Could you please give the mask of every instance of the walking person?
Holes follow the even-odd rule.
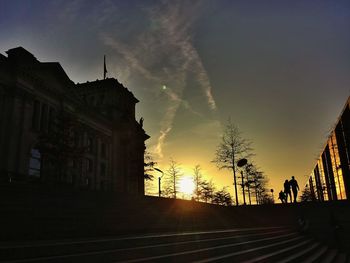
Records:
[[[292,189],[294,201],[294,203],[298,202],[296,201],[299,188],[297,180],[296,181],[293,175],[292,178],[289,182],[290,185]]]
[[[290,202],[292,202],[292,198],[291,193],[290,184],[288,180],[285,180],[284,185],[285,201],[287,204],[288,202],[288,195],[290,198]]]

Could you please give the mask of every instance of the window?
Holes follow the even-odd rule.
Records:
[[[83,159],[80,159],[78,163],[78,169],[81,175],[84,173],[83,168],[84,167],[83,164]]]
[[[32,128],[36,130],[40,129],[39,128],[40,118],[40,103],[37,99],[36,101],[35,99],[33,107],[32,124]]]
[[[47,127],[48,121],[47,123],[48,111],[48,106],[45,104],[43,104],[41,108],[41,112],[40,129],[42,131],[47,131]]]
[[[343,177],[340,160],[339,151],[335,133],[333,132],[330,138],[329,142],[330,154],[334,176],[335,185],[337,194],[337,199],[342,200],[342,199],[346,199],[346,195],[344,182]]]
[[[106,175],[106,164],[105,163],[101,163],[100,166],[100,173],[101,177],[105,177]]]
[[[100,105],[101,107],[104,103],[105,99],[105,95],[103,94],[102,93],[99,97],[100,103]]]
[[[90,99],[90,105],[92,106],[96,106],[96,100],[95,96],[90,96],[89,101]]]
[[[87,159],[87,170],[88,172],[92,172],[93,170],[93,161],[91,159]]]
[[[105,143],[102,143],[101,146],[101,156],[104,158],[108,157],[107,156],[107,148]]]
[[[55,116],[55,112],[54,108],[50,107],[49,111],[49,115],[48,126],[49,131],[53,130],[54,126]]]
[[[41,168],[41,154],[39,150],[37,149],[31,149],[31,156],[29,162],[29,173],[28,173],[30,177],[39,178],[40,178]]]
[[[68,166],[70,167],[74,167],[74,160],[70,159],[69,161],[68,159]]]
[[[79,147],[80,143],[80,136],[77,132],[73,132],[73,137],[74,145],[75,147]]]
[[[318,161],[318,168],[319,172],[320,182],[321,187],[323,196],[323,201],[325,200],[329,200],[328,197],[328,193],[326,183],[326,177],[322,161],[322,158],[319,158]]]
[[[87,141],[88,152],[92,153],[93,151],[93,140],[90,136]]]

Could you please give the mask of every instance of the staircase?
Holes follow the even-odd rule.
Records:
[[[225,207],[196,202],[170,199],[145,197],[129,197],[112,193],[101,193],[46,187],[48,186],[0,185],[0,262],[7,262],[350,262],[348,256],[344,252],[350,251],[350,207],[348,202],[319,203],[255,206]],[[300,225],[301,218],[304,222],[304,234],[296,230]]]
[[[349,262],[349,256],[336,250],[328,247],[291,229],[282,227],[266,227],[262,228],[249,228],[208,231],[200,231],[176,233],[169,233],[101,238],[87,239],[75,239],[55,241],[11,243],[0,244],[0,262],[6,262],[120,262],[217,262],[321,262],[328,263],[332,262],[341,263]]]

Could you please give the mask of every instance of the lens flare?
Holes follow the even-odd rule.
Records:
[[[195,187],[195,185],[192,178],[188,177],[182,177],[179,182],[179,188],[180,192],[186,195],[190,195],[189,196],[193,194]]]

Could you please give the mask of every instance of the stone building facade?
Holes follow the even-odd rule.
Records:
[[[142,128],[142,123],[138,123],[135,119],[135,106],[138,101],[131,92],[115,79],[111,78],[78,84],[73,83],[58,62],[40,62],[29,52],[21,47],[7,50],[7,56],[0,54],[0,175],[1,181],[11,182],[16,180],[20,181],[70,185],[77,188],[87,188],[93,190],[101,190],[138,195],[144,195],[144,158],[145,142],[149,137]]]

